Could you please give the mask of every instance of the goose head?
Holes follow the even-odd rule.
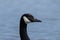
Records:
[[[22,17],[24,22],[27,24],[33,22],[42,22],[42,21],[35,18],[30,14],[24,14]]]

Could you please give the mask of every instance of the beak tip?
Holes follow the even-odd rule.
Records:
[[[40,19],[38,22],[42,22]]]
[[[35,19],[31,22],[43,22],[41,20]]]
[[[43,22],[40,20],[36,19],[36,22]]]

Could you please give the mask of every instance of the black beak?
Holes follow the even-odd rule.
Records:
[[[43,22],[41,20],[35,19],[31,22]]]

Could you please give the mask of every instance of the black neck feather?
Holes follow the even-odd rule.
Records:
[[[24,20],[20,20],[20,34],[21,40],[30,40],[27,34],[27,24],[25,24]]]

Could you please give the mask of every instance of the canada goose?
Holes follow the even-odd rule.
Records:
[[[20,21],[20,28],[19,33],[20,31],[20,36],[21,40],[30,40],[30,39],[27,34],[27,24],[33,22],[41,22],[41,20],[36,19],[30,14],[23,14]]]

